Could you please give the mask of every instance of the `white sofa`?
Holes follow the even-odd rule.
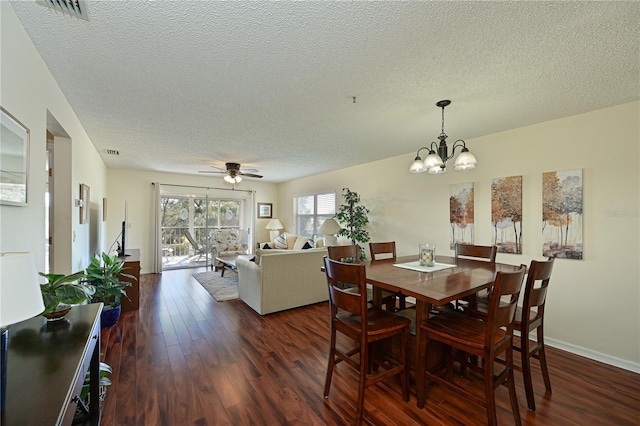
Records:
[[[302,250],[257,250],[255,261],[243,259],[238,259],[236,263],[238,275],[238,290],[240,299],[259,314],[264,315],[271,313],[316,303],[328,300],[328,290],[325,273],[320,270],[323,265],[323,258],[327,253],[327,248],[313,248]]]

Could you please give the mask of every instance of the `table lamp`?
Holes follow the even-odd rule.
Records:
[[[268,223],[265,228],[270,231],[270,241],[274,240],[278,237],[280,229],[284,229],[284,227],[280,221],[276,218],[272,218]]]
[[[33,258],[31,253],[21,252],[5,252],[0,254],[0,320],[1,342],[0,352],[1,360],[1,408],[3,413],[5,408],[8,329],[10,325],[17,323],[35,316],[43,312],[45,308],[40,288],[38,276]]]
[[[318,231],[320,234],[324,234],[324,246],[334,246],[338,245],[338,241],[335,235],[341,228],[339,224],[333,218],[329,218],[324,221],[320,227]]]

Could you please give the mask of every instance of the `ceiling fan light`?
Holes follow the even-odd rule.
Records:
[[[454,164],[454,170],[467,170],[474,169],[477,161],[474,155],[467,150],[469,149],[464,148],[457,158]]]
[[[230,177],[232,176],[226,175],[225,174],[224,179],[225,181],[229,183],[235,183],[235,182],[234,178]]]
[[[424,163],[419,156],[417,156],[414,161],[411,165],[409,171],[411,173],[422,173],[428,170],[426,168]]]
[[[238,176],[236,176],[235,179],[235,183],[240,183],[242,181],[242,177]]]

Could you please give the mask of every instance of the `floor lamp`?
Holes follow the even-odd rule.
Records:
[[[0,352],[1,362],[1,405],[2,417],[4,417],[7,373],[8,337],[8,330],[10,325],[23,321],[41,313],[45,310],[35,265],[31,253],[17,252],[0,253],[0,292],[2,296],[0,302],[0,320],[1,342]]]

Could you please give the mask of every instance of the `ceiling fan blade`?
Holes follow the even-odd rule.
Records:
[[[239,172],[238,174],[247,177],[260,178],[264,177],[261,175],[250,173]]]
[[[241,169],[240,172],[245,173],[257,173],[260,171],[256,169]]]
[[[226,174],[227,172],[228,171],[224,171],[220,170],[222,171],[198,171],[198,173],[204,173],[221,174]]]

